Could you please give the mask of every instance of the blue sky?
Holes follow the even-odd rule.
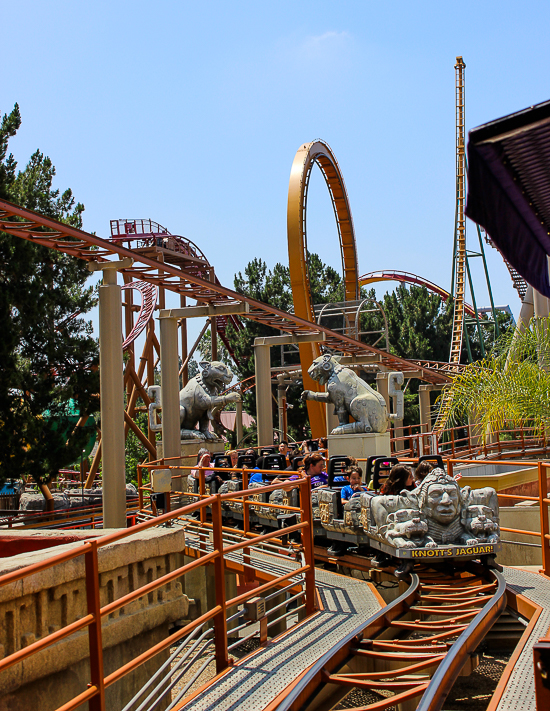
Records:
[[[532,1],[521,6],[507,0],[475,2],[323,2],[252,2],[118,1],[86,3],[20,0],[3,6],[3,64],[0,111],[6,113],[19,101],[24,123],[10,147],[22,167],[36,147],[51,157],[57,168],[57,186],[70,188],[85,205],[84,228],[107,237],[111,218],[150,218],[196,242],[214,265],[221,282],[232,287],[233,275],[256,255],[268,263],[287,262],[286,207],[289,174],[294,155],[301,144],[321,137],[332,147],[344,175],[353,212],[361,273],[382,268],[412,271],[448,288],[450,284],[455,192],[455,56],[462,55],[466,63],[466,120],[469,128],[550,98],[549,2]],[[308,244],[337,269],[340,262],[333,212],[324,184],[318,172],[312,178],[308,208]],[[519,312],[519,301],[499,254],[487,247],[494,300]],[[478,307],[488,305],[479,268],[474,266]],[[476,235],[470,225],[468,243],[474,249]]]

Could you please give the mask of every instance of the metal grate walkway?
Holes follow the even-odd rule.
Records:
[[[550,581],[538,574],[506,567],[503,571],[508,587],[544,608],[543,609],[524,648],[515,665],[503,694],[497,707],[497,711],[533,711],[536,707],[533,661],[533,645],[542,637],[546,636],[550,626]]]
[[[179,708],[188,711],[234,711],[245,708],[249,711],[261,711],[289,686],[300,674],[334,646],[337,641],[344,638],[380,609],[380,603],[368,584],[362,581],[317,569],[316,573],[317,587],[324,609],[289,632],[277,643],[272,643],[241,663],[237,664],[217,682],[202,694]]]

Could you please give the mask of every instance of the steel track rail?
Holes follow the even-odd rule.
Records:
[[[475,613],[475,598],[463,598],[468,592],[468,584],[476,579],[464,580],[465,587],[454,585],[445,586],[445,577],[440,578],[437,584],[422,584],[419,575],[412,574],[409,589],[401,596],[364,622],[308,669],[273,711],[285,711],[307,707],[307,703],[315,701],[315,695],[321,688],[322,682],[369,688],[387,688],[395,691],[395,696],[374,704],[372,708],[385,707],[423,693],[416,711],[440,711],[453,685],[470,657],[506,606],[506,583],[503,575],[496,571],[490,571],[495,582],[469,589],[483,595],[496,584],[496,589],[472,620],[468,619]],[[405,681],[382,682],[382,678],[393,676],[393,672],[378,672],[362,674],[332,674],[327,669],[340,667],[353,654],[380,656],[385,648],[390,660],[397,655],[404,661],[410,653],[410,674]],[[422,603],[414,602],[421,597],[427,600],[438,600],[452,604],[440,608],[443,615],[455,614],[460,624],[447,625],[445,633],[439,633],[435,622],[398,622],[402,612],[422,609]],[[377,641],[377,633],[392,625],[435,633],[433,637],[417,640]],[[426,670],[431,666],[436,667],[430,681],[411,681],[411,673]],[[429,640],[434,645],[432,659],[422,657],[421,647]],[[358,649],[357,642],[367,632],[374,646]],[[439,615],[439,608],[424,607],[423,616]],[[448,650],[444,651],[445,643],[456,633],[458,637]],[[442,591],[443,597],[433,597],[433,589]],[[437,658],[442,649],[445,656],[441,660]],[[378,652],[362,651],[377,647]],[[457,583],[456,579],[449,578],[449,582]],[[477,566],[476,573],[483,569]],[[468,615],[467,609],[474,611]]]
[[[407,284],[411,284],[424,287],[433,293],[439,296],[446,302],[451,296],[447,290],[424,278],[413,273],[396,270],[380,270],[367,273],[358,278],[360,286],[364,286],[372,283],[387,281],[396,281]],[[475,317],[475,309],[469,304],[465,302],[464,307],[465,312],[470,316]]]
[[[401,595],[385,607],[380,610],[367,620],[362,622],[337,645],[324,655],[311,667],[304,674],[281,703],[273,711],[289,711],[293,705],[306,690],[308,686],[314,681],[316,676],[320,675],[330,661],[339,653],[343,652],[347,656],[346,650],[362,633],[366,627],[384,627],[388,619],[397,617],[400,613],[404,606],[411,604],[420,589],[420,579],[418,575],[412,573],[409,588]]]
[[[247,303],[249,307],[247,318],[279,330],[295,334],[316,332],[325,334],[325,346],[350,354],[373,354],[388,368],[401,371],[416,369],[409,361],[358,341],[320,325],[238,293],[217,283],[208,281],[188,271],[167,263],[160,263],[140,253],[13,204],[0,199],[0,230],[15,236],[87,261],[109,262],[113,257],[128,257],[134,259],[134,265],[119,270],[132,279],[144,281],[203,302],[214,304],[228,304]],[[428,382],[444,384],[449,381],[448,375],[422,367],[420,377]]]
[[[440,711],[452,687],[469,657],[485,637],[506,606],[506,581],[502,573],[496,571],[491,571],[497,582],[497,589],[491,599],[480,611],[456,641],[442,663],[438,667],[432,678],[417,707],[417,711]]]

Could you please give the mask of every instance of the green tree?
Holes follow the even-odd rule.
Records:
[[[512,427],[532,427],[538,436],[544,436],[550,429],[550,319],[531,319],[530,323],[519,334],[513,334],[511,330],[498,341],[492,353],[484,359],[468,366],[454,378],[448,389],[451,397],[450,424],[460,424],[468,417],[480,424],[480,433],[484,440],[490,434]]]
[[[400,283],[394,291],[384,295],[383,304],[388,323],[390,351],[399,357],[443,361],[448,360],[452,327],[452,304],[446,305],[439,296],[430,293],[426,288],[413,285],[409,287]]]
[[[288,312],[293,311],[293,301],[288,267],[277,263],[271,271],[263,260],[255,258],[244,268],[244,273],[240,272],[235,276],[234,284],[236,291]],[[237,333],[232,329],[228,329],[228,337],[240,366],[231,366],[240,381],[254,375],[253,343],[255,338],[281,334],[278,330],[252,321],[247,321],[246,329]],[[336,271],[323,263],[317,254],[309,254],[308,259],[312,298],[312,303],[317,304],[340,300],[343,293],[342,279]],[[289,435],[300,440],[309,433],[306,405],[300,400],[301,380],[289,387],[287,399],[295,405],[287,414]],[[247,412],[256,413],[256,393],[253,387],[244,396],[244,407]],[[281,348],[271,348],[271,364],[274,368],[282,363]],[[284,364],[299,364],[299,355],[297,351],[284,352]],[[274,402],[274,424],[277,416]]]
[[[74,408],[82,414],[91,414],[99,408],[98,347],[92,335],[92,325],[82,317],[97,302],[93,288],[85,285],[89,273],[84,262],[5,233],[0,233],[0,318],[3,325],[3,337],[0,344],[0,481],[30,474],[37,483],[49,483],[60,468],[78,460],[89,435],[83,428],[73,428]],[[26,167],[19,172],[13,154],[8,154],[8,140],[15,135],[22,123],[17,104],[11,113],[3,116],[0,126],[0,197],[76,227],[82,227],[83,204],[76,202],[70,190],[61,191],[52,187],[55,169],[50,159],[37,150],[31,157]]]

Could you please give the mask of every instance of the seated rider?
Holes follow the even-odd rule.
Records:
[[[328,482],[328,476],[325,470],[326,461],[322,454],[318,452],[313,452],[304,457],[303,464],[304,470],[303,472],[311,477],[310,482],[312,490],[325,486]],[[295,480],[301,478],[302,473],[300,470],[295,474],[290,476],[288,480]],[[278,483],[285,480],[277,478],[272,483]]]
[[[358,468],[358,463],[356,457],[349,457],[349,464],[347,468],[338,475],[334,477],[333,482],[336,484],[340,484],[349,482],[349,471],[354,467]]]
[[[381,494],[388,495],[399,495],[404,490],[412,491],[415,487],[414,479],[410,467],[403,464],[395,464],[392,468],[388,477],[381,487]]]
[[[349,484],[343,487],[340,493],[343,506],[347,501],[354,497],[360,496],[362,492],[367,491],[366,487],[362,486],[362,470],[360,466],[352,465],[345,470],[345,474],[349,477]]]
[[[323,455],[318,452],[314,452],[307,455],[304,459],[303,466],[304,464],[305,473],[311,477],[311,488],[314,489],[324,486],[328,483],[328,476],[325,470],[326,461]]]
[[[416,467],[414,474],[414,478],[416,486],[420,485],[425,477],[432,471],[433,465],[426,461],[421,461]]]

